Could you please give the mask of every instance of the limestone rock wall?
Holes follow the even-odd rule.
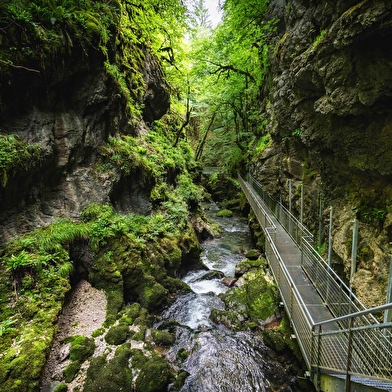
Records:
[[[262,115],[266,120],[265,132],[270,133],[273,142],[263,155],[251,163],[250,170],[273,196],[283,195],[283,200],[288,202],[288,181],[293,180],[293,206],[298,213],[302,183],[305,191],[305,221],[315,234],[317,243],[319,197],[322,201],[323,242],[326,238],[330,206],[334,206],[333,227],[333,263],[346,279],[350,273],[352,221],[356,216],[360,221],[360,233],[356,274],[352,283],[361,299],[369,306],[385,302],[385,293],[389,270],[392,212],[392,53],[390,45],[392,37],[392,3],[385,1],[352,1],[272,0],[269,17],[279,18],[277,35],[270,42],[270,68],[261,92]]]
[[[126,103],[119,93],[117,81],[105,71],[103,58],[101,54],[92,50],[88,55],[76,50],[57,64],[38,73],[20,69],[12,69],[10,75],[2,77],[1,86],[0,132],[4,134],[17,134],[25,143],[38,143],[44,148],[38,163],[9,177],[6,186],[0,186],[0,244],[33,228],[48,224],[58,217],[77,217],[79,212],[91,203],[112,203],[122,211],[149,212],[148,196],[150,191],[136,178],[123,178],[119,175],[114,179],[96,169],[100,146],[113,134],[122,133],[135,135],[146,130],[146,123],[161,117],[169,108],[169,95],[158,61],[144,49],[144,63],[139,65],[145,86],[145,94],[140,99],[140,103],[145,105],[143,116],[136,124],[130,124],[129,117],[126,112]]]

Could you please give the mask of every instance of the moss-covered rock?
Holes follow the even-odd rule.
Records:
[[[159,346],[169,346],[173,345],[174,341],[174,337],[170,332],[154,329],[152,329],[151,332],[152,337],[155,344]]]
[[[97,357],[92,359],[87,374],[87,378],[83,387],[84,392],[92,392],[101,391],[105,392],[124,391],[130,391],[132,388],[132,372],[128,365],[129,365],[129,359],[131,355],[131,351],[128,345],[124,345],[117,348],[114,358],[107,362],[104,356]]]
[[[247,282],[244,289],[245,301],[248,315],[253,320],[265,320],[270,316],[275,313],[279,303],[279,295],[278,290],[275,284],[272,280],[268,280],[262,270],[255,273],[249,273],[246,280]]]
[[[105,340],[108,344],[113,345],[120,345],[124,343],[127,339],[129,335],[130,330],[128,325],[119,324],[114,326],[110,328],[108,332],[105,336]]]
[[[187,378],[190,374],[187,372],[183,370],[179,372],[175,381],[172,385],[171,387],[171,391],[175,392],[180,391],[183,386],[184,385]]]
[[[233,212],[231,210],[227,209],[223,209],[221,210],[220,210],[215,214],[219,217],[229,217],[233,216]]]
[[[258,257],[257,259],[253,259],[253,260],[247,258],[238,263],[235,268],[235,276],[237,277],[241,276],[250,271],[253,270],[258,271],[256,270],[262,269],[264,270],[267,264],[267,260],[266,259],[262,257]]]
[[[213,322],[217,324],[221,324],[232,330],[236,331],[245,329],[244,323],[248,318],[245,307],[238,303],[238,307],[236,309],[233,305],[229,310],[213,309],[210,314],[210,318]]]
[[[73,361],[64,369],[63,374],[64,379],[66,383],[70,383],[75,377],[79,371],[81,367],[81,363],[77,361]]]
[[[176,359],[182,362],[183,361],[184,361],[188,358],[189,354],[187,350],[184,348],[180,348],[177,353],[176,355]]]
[[[168,294],[169,294],[168,290],[164,288],[161,284],[157,283],[151,276],[147,276],[144,281],[140,286],[138,290],[139,292],[139,296],[141,304],[149,309],[156,309],[160,307],[167,299]]]
[[[257,248],[264,252],[265,250],[265,236],[263,230],[259,224],[257,219],[253,211],[254,210],[250,210],[248,217],[248,224],[251,234],[252,237]]]
[[[83,362],[93,354],[96,346],[95,347],[94,339],[83,336],[73,336],[66,339],[64,343],[71,343],[70,352],[70,364],[65,368],[63,373],[64,379],[67,383],[71,382],[75,377],[79,371]]]
[[[57,386],[53,392],[67,392],[68,390],[67,384],[61,383],[61,384]]]
[[[62,383],[61,384],[57,386],[54,390],[54,392],[67,392],[68,390],[68,388],[66,384]]]
[[[67,279],[57,275],[54,268],[50,268],[39,271],[30,270],[28,274],[21,271],[13,277],[10,272],[5,269],[4,264],[0,263],[0,330],[1,334],[0,349],[2,356],[0,363],[0,384],[2,389],[12,392],[29,392],[38,388],[41,376],[55,333],[55,323],[61,311],[65,296],[71,287]],[[22,280],[22,285],[18,287],[18,280],[14,281],[15,277]],[[13,245],[10,250],[16,253],[16,249]]]
[[[250,249],[247,253],[246,251],[245,257],[250,260],[257,260],[260,256],[260,250],[256,249]]]
[[[94,339],[83,336],[78,335],[74,336],[65,339],[65,343],[71,343],[70,352],[70,359],[73,361],[83,362],[94,353],[95,347]]]
[[[156,356],[147,361],[140,369],[140,373],[136,381],[136,392],[166,392],[169,384],[173,379],[173,375],[170,368],[169,364],[164,360],[160,357]]]

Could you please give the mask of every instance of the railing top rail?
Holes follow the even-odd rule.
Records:
[[[362,316],[373,313],[380,312],[385,310],[392,309],[392,303],[388,303],[379,306],[359,311],[342,316],[322,321],[313,324],[314,327],[320,326],[327,323],[343,321],[348,319]],[[374,326],[378,328],[379,328],[383,326],[383,324],[379,324],[379,323]],[[385,326],[389,326],[392,324],[390,323],[386,323]]]
[[[244,180],[239,174],[240,184],[261,225],[264,229],[266,241],[266,254],[281,292],[286,309],[292,320],[305,361],[309,369],[328,369],[348,375],[357,375],[367,377],[372,377],[378,380],[392,379],[391,373],[392,322],[379,323],[373,314],[392,309],[392,302],[368,309],[361,302],[339,276],[313,246],[312,241],[313,236],[303,224],[297,220],[285,206],[270,197],[253,177],[249,176],[249,181]],[[298,289],[288,268],[278,250],[274,233],[276,229],[274,215],[282,226],[298,246],[301,252],[301,265],[313,283],[322,282],[314,285],[321,297],[323,303],[331,308],[332,313],[327,316],[331,318],[315,322],[305,301]],[[293,235],[288,232],[291,224],[296,230]],[[334,328],[321,328],[327,324],[333,324]],[[302,237],[296,241],[292,235]],[[275,215],[279,206],[279,216]],[[335,305],[339,305],[339,309],[335,309]],[[364,358],[361,353],[367,353]]]

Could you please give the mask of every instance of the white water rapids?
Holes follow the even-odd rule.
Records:
[[[169,351],[166,356],[177,370],[184,370],[190,374],[180,392],[237,392],[266,391],[268,383],[265,379],[263,369],[266,364],[262,355],[264,347],[262,340],[247,332],[233,333],[221,325],[214,324],[209,318],[211,309],[221,309],[225,306],[218,296],[229,288],[221,283],[222,276],[233,276],[236,264],[244,258],[244,253],[252,247],[248,226],[237,218],[216,218],[215,213],[216,209],[213,205],[209,213],[210,217],[223,228],[220,237],[204,242],[203,247],[202,260],[210,271],[219,271],[221,276],[211,278],[206,270],[190,271],[183,279],[192,289],[191,293],[179,296],[175,302],[163,313],[162,320],[176,322],[180,325],[176,329],[176,343]],[[176,358],[177,351],[182,348],[188,352],[188,358],[182,363]]]

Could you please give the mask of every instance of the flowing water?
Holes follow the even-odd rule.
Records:
[[[210,205],[208,214],[210,218],[220,225],[222,230],[220,237],[206,241],[202,244],[203,248],[202,259],[205,265],[212,271],[220,271],[215,278],[210,272],[202,270],[191,271],[182,279],[191,287],[193,292],[179,296],[175,302],[162,314],[162,321],[175,321],[179,324],[176,328],[176,343],[166,355],[169,360],[177,370],[184,370],[190,374],[180,392],[244,392],[269,390],[264,370],[269,365],[263,357],[265,347],[261,339],[251,333],[245,332],[233,333],[223,326],[214,324],[209,318],[211,309],[223,309],[224,305],[217,295],[229,289],[221,283],[222,276],[233,276],[236,264],[244,258],[244,252],[252,247],[250,234],[247,225],[235,217],[227,218],[220,218],[216,217],[217,206]],[[189,355],[183,363],[175,358],[180,349],[185,349]]]

